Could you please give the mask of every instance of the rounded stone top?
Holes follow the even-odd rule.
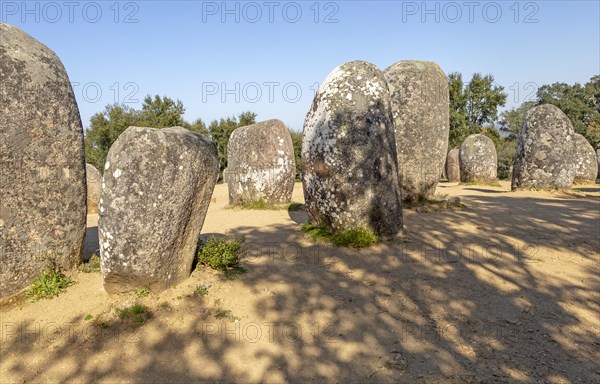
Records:
[[[461,150],[468,150],[472,148],[479,148],[492,146],[494,148],[494,144],[492,140],[486,136],[482,134],[472,134],[465,139],[461,147]]]
[[[326,109],[336,108],[343,108],[350,105],[362,110],[369,108],[364,97],[375,98],[379,98],[381,94],[387,93],[387,84],[383,75],[379,68],[371,63],[363,61],[352,61],[342,64],[331,71],[318,90],[321,95],[321,102],[323,102]]]
[[[212,141],[200,133],[190,131],[184,127],[178,126],[163,128],[141,127],[134,126],[129,126],[122,134],[144,134],[163,136],[172,135],[179,135],[183,137],[187,136],[191,138],[198,139],[203,141],[210,142]]]
[[[270,119],[264,121],[258,122],[254,124],[249,125],[240,127],[236,129],[232,132],[232,136],[247,132],[256,130],[262,134],[265,129],[277,131],[287,132],[287,128],[284,122],[278,119]]]
[[[550,121],[554,119],[564,119],[566,116],[562,110],[556,106],[552,104],[543,104],[530,109],[526,115],[526,120],[530,125],[534,125],[538,123],[546,121]]]
[[[19,73],[19,76],[25,76],[29,82],[42,86],[47,83],[66,80],[66,72],[62,63],[56,54],[46,46],[18,28],[5,23],[0,23],[0,54],[3,58],[0,62],[0,71],[8,75]]]
[[[446,74],[436,62],[413,60],[401,60],[391,65],[383,71],[387,75],[392,72],[401,72],[405,71],[422,72],[430,72],[447,78]]]

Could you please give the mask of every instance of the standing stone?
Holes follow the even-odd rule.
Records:
[[[522,126],[517,146],[513,165],[512,190],[534,188],[545,188],[566,189],[571,188],[575,175],[576,152],[573,126],[568,118],[558,107],[548,104],[535,107],[528,111]]]
[[[596,151],[597,159],[597,163],[598,169],[597,178],[600,179],[600,149],[597,149]]]
[[[459,149],[455,148],[448,153],[446,164],[446,173],[448,182],[460,182],[460,168],[459,153]]]
[[[98,208],[100,196],[101,188],[102,176],[98,170],[94,166],[90,164],[86,164],[86,170],[87,192],[87,213],[98,213]]]
[[[402,228],[402,213],[400,187],[398,182],[396,150],[389,92],[382,72],[375,65],[362,61],[353,61],[335,68],[326,79],[315,96],[311,109],[308,113],[304,125],[302,143],[302,176],[305,200],[310,221],[314,225],[328,227],[335,231],[354,228],[365,228],[381,235],[396,235]]]
[[[595,151],[591,145],[583,135],[575,133],[574,136],[576,148],[576,164],[574,181],[581,183],[594,183],[598,172],[598,160]]]
[[[493,141],[484,135],[480,134],[474,134],[467,137],[460,147],[459,156],[460,176],[461,182],[482,182],[487,183],[496,181],[497,175],[497,154]]]
[[[289,131],[282,121],[274,119],[238,128],[231,134],[228,144],[228,178],[229,201],[231,205],[242,205],[255,203],[261,199],[268,204],[285,204],[291,202],[295,176],[295,159],[293,145]]]
[[[0,298],[18,293],[29,285],[47,265],[51,258],[62,270],[72,268],[81,261],[86,224],[86,190],[83,130],[77,105],[68,76],[60,60],[51,50],[16,27],[0,23]]]
[[[406,201],[415,201],[430,197],[434,193],[445,163],[448,146],[449,130],[449,98],[448,79],[437,63],[423,61],[399,61],[383,71],[390,91],[393,117],[395,125],[395,135],[402,197]]]
[[[227,183],[226,184],[229,182],[229,178],[230,174],[227,166],[223,171],[222,177],[223,183]]]
[[[105,165],[100,204],[99,235],[101,262],[105,290],[110,294],[121,293],[146,287],[154,292],[159,292],[181,282],[189,277],[200,233],[219,171],[219,161],[215,144],[202,136],[179,127],[161,129],[129,127],[110,148]]]

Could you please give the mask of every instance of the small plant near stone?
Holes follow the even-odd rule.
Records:
[[[332,238],[332,242],[337,246],[349,247],[358,248],[362,248],[367,247],[374,244],[378,242],[378,237],[370,231],[366,229],[362,228],[356,228],[354,229],[350,229],[339,231],[333,234]]]
[[[89,314],[83,319],[87,321],[93,319],[93,316]]]
[[[215,313],[215,318],[220,320],[222,319],[226,319],[231,322],[239,321],[241,318],[232,315],[232,311],[230,310],[218,309]]]
[[[200,296],[204,296],[208,295],[208,287],[204,286],[206,285],[201,284],[201,285],[196,286],[195,293]]]
[[[281,210],[296,211],[302,208],[303,204],[299,203],[279,204],[273,204],[266,202],[262,197],[257,200],[259,201],[250,202],[236,206],[242,209],[253,210]]]
[[[337,246],[343,247],[364,248],[376,243],[379,241],[378,237],[369,230],[362,228],[356,228],[343,230],[333,233],[331,229],[326,227],[321,227],[315,226],[309,223],[305,223],[300,226],[310,238],[317,242],[327,242],[332,243]]]
[[[99,272],[101,268],[100,265],[100,257],[95,254],[93,254],[89,259],[87,262],[85,262],[79,266],[79,270],[84,273],[88,273]]]
[[[149,289],[145,288],[143,288],[138,290],[137,290],[135,294],[136,294],[136,297],[141,298],[143,298],[149,296],[150,292]]]
[[[242,205],[241,206],[242,209],[252,209],[257,210],[272,209],[276,208],[274,206],[265,202],[265,201],[261,196],[258,201],[252,202]]]
[[[140,326],[144,324],[150,318],[151,314],[149,308],[140,303],[136,303],[128,307],[121,308],[116,310],[116,314],[119,319],[124,321],[128,321],[132,323],[136,326]]]
[[[330,228],[324,227],[315,226],[309,223],[305,223],[301,225],[302,230],[306,233],[306,235],[314,241],[319,242],[331,242],[332,232]]]
[[[293,202],[288,205],[287,210],[291,212],[295,212],[298,211],[303,208],[304,205],[300,203],[297,203]]]
[[[60,292],[66,289],[69,285],[73,284],[73,281],[64,275],[55,261],[51,259],[48,259],[48,264],[37,279],[32,282],[31,285],[26,292],[26,296],[31,298],[32,303],[41,300],[39,299],[52,298],[58,296]]]
[[[227,271],[232,268],[234,269],[239,267],[240,260],[246,255],[243,246],[245,240],[243,237],[223,238],[217,238],[213,236],[204,242],[201,243],[197,252],[197,260],[198,264],[206,265],[216,270],[223,271]]]

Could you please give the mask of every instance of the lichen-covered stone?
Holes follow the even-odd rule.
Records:
[[[447,157],[446,164],[446,174],[448,182],[460,182],[460,168],[459,153],[459,149],[455,148],[450,150]]]
[[[216,145],[201,135],[179,127],[161,129],[130,127],[113,143],[107,156],[102,184],[99,219],[99,236],[102,272],[105,290],[112,295],[143,288],[158,292],[175,285],[189,277],[200,233],[219,171],[219,164]]]
[[[361,61],[353,61],[335,68],[326,79],[315,96],[311,109],[308,113],[304,124],[302,144],[302,176],[305,200],[310,221],[314,225],[331,227],[334,231],[353,228],[365,228],[381,235],[395,235],[402,229],[402,213],[400,187],[398,181],[396,150],[389,92],[384,76],[375,65]]]
[[[598,160],[595,152],[592,146],[583,135],[575,133],[574,135],[576,150],[576,155],[575,174],[574,181],[582,183],[589,182],[594,182],[598,173]]]
[[[513,165],[512,190],[520,189],[541,188],[566,189],[571,188],[575,175],[575,156],[576,152],[573,126],[568,118],[558,107],[548,104],[535,107],[528,111],[522,126],[517,146]]]
[[[102,176],[98,170],[94,166],[90,164],[86,164],[86,172],[87,194],[87,213],[98,213],[98,208],[100,196]]]
[[[600,149],[597,149],[596,152],[597,160],[598,170],[597,174],[597,178],[600,179]]]
[[[0,297],[10,296],[26,288],[38,275],[51,258],[63,269],[72,268],[81,261],[86,223],[86,191],[83,131],[79,111],[68,76],[59,58],[48,48],[22,31],[9,25],[0,22]]]
[[[229,201],[231,205],[241,205],[254,203],[261,199],[268,204],[283,204],[291,202],[295,176],[295,159],[293,145],[289,131],[282,121],[274,119],[238,128],[231,134],[228,144],[228,158],[227,179],[229,195]]]
[[[449,100],[448,79],[437,63],[432,62],[418,61],[399,61],[386,69],[384,73],[390,91],[393,117],[395,125],[395,139],[396,143],[401,191],[403,199],[407,201],[416,201],[433,195],[445,162],[448,147],[449,129]]]
[[[496,181],[497,175],[497,154],[493,141],[484,135],[480,134],[474,134],[467,137],[460,147],[459,156],[460,176],[461,182],[492,182]]]

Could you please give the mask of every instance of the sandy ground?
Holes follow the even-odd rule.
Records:
[[[136,299],[112,299],[103,291],[101,273],[75,273],[76,283],[57,298],[3,307],[1,311],[0,382],[217,382],[515,382],[600,383],[600,185],[581,186],[572,194],[544,192],[511,192],[506,181],[498,187],[439,184],[438,193],[461,197],[467,209],[436,212],[405,211],[406,235],[400,240],[382,243],[364,250],[342,249],[309,241],[297,225],[307,219],[304,212],[227,210],[227,186],[217,185],[202,233],[206,234],[245,235],[250,255],[242,264],[248,271],[233,281],[207,269],[199,269],[184,283],[159,295]],[[151,308],[152,318],[139,328],[117,319],[113,310],[137,299]],[[92,253],[97,247],[96,217],[90,215],[86,253]],[[207,296],[192,294],[200,283],[209,287]],[[301,186],[297,183],[293,201],[302,202]]]

